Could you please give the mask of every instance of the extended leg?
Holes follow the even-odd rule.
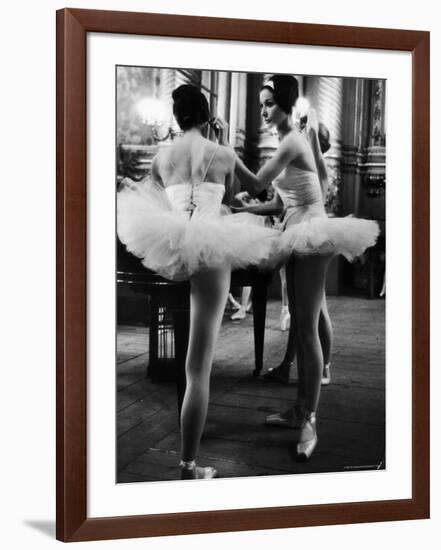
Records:
[[[201,273],[192,277],[190,295],[190,331],[186,365],[187,386],[183,402],[181,418],[181,458],[186,462],[194,460],[197,455],[200,441],[206,418],[209,396],[209,381],[215,347],[221,323],[230,282],[230,270],[224,268]]]
[[[316,411],[318,406],[321,380],[323,369],[323,355],[319,335],[319,317],[322,306],[327,268],[330,258],[321,256],[310,256],[302,258],[296,258],[293,271],[294,281],[294,303],[296,326],[296,332],[298,340],[299,355],[298,357],[299,367],[304,372],[304,386],[305,406],[308,411]]]
[[[328,385],[331,380],[330,368],[333,344],[333,329],[327,306],[326,294],[323,297],[319,320],[319,336],[322,349],[324,364],[322,379],[322,385]]]

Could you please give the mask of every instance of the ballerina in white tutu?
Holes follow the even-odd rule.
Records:
[[[295,335],[295,326],[289,322],[290,318],[286,286],[286,276],[284,265],[280,270],[280,276],[282,283],[282,297],[285,302],[285,313],[282,307],[281,321],[288,318],[289,335],[284,357],[279,365],[269,369],[264,375],[264,379],[275,381],[285,384],[290,383],[290,371],[297,353]],[[329,385],[331,381],[331,362],[333,343],[333,329],[327,305],[326,295],[324,295],[319,317],[319,334],[324,363],[321,385]],[[314,137],[310,136],[322,193],[323,201],[326,202],[329,184],[327,167],[323,154],[330,149],[330,132],[323,123],[318,123],[318,143]],[[291,428],[292,408],[284,413],[270,414],[266,419],[266,424]],[[316,117],[315,112],[312,108],[309,116],[310,124],[316,125]],[[283,215],[281,221],[283,225]]]
[[[323,356],[319,338],[319,315],[324,296],[327,267],[331,257],[336,254],[342,254],[350,260],[363,253],[366,248],[375,244],[379,230],[376,222],[349,217],[328,219],[325,211],[316,164],[310,143],[306,137],[297,130],[291,116],[292,109],[298,97],[298,83],[294,77],[286,75],[275,75],[265,83],[260,92],[261,114],[267,124],[277,129],[280,144],[273,157],[255,175],[248,170],[240,160],[236,158],[236,173],[244,187],[253,197],[272,183],[276,190],[275,198],[271,202],[261,206],[244,206],[243,211],[265,214],[274,214],[284,212],[283,230],[278,243],[279,254],[287,257],[286,270],[288,295],[291,318],[295,324],[299,373],[299,392],[293,412],[292,425],[301,428],[296,448],[298,460],[308,460],[317,445],[316,413],[318,408],[323,367]],[[219,142],[227,143],[227,124],[218,118],[216,124],[219,128]],[[316,121],[309,120],[308,136],[318,143],[318,130]]]
[[[204,138],[201,132],[209,120],[209,108],[205,97],[195,86],[183,85],[173,92],[173,112],[184,135],[158,154],[153,160],[151,177],[138,184],[126,179],[117,197],[117,234],[129,251],[138,256],[146,267],[174,280],[190,279],[190,330],[186,364],[186,387],[181,416],[181,479],[211,478],[216,475],[214,468],[196,466],[196,459],[208,408],[210,375],[215,346],[229,289],[231,269],[268,262],[274,253],[277,231],[254,222],[255,216],[248,214],[232,214],[222,203],[225,193],[231,186],[234,177],[235,155],[229,148],[214,143]]]

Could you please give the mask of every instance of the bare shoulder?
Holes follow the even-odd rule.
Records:
[[[307,143],[303,135],[297,131],[294,130],[285,136],[281,142],[280,146],[286,148],[293,149],[299,152],[303,151],[307,147]]]
[[[170,160],[169,158],[169,154],[168,150],[159,150],[153,158],[151,166],[151,173],[154,178],[162,180],[167,177],[167,175],[169,172],[169,168],[168,168]]]
[[[156,169],[160,169],[164,162],[164,155],[166,154],[165,151],[161,150],[159,150],[153,158],[152,161],[152,167],[155,167]]]
[[[168,147],[160,148],[157,152],[152,161],[155,165],[158,170],[163,170],[167,171],[168,167],[170,166],[170,162],[176,160],[176,148],[172,145]]]
[[[217,154],[219,159],[220,160],[229,165],[234,166],[236,159],[236,154],[233,148],[230,146],[219,145]]]
[[[219,145],[218,148],[218,152],[217,154],[222,158],[230,160],[234,159],[235,155],[234,149],[230,146]]]

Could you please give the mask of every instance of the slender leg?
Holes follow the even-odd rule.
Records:
[[[283,363],[290,364],[294,361],[297,352],[296,337],[296,311],[294,306],[295,302],[294,287],[294,274],[295,258],[293,255],[286,265],[287,288],[286,286],[289,311],[291,316],[291,321],[289,335]]]
[[[186,370],[187,384],[182,407],[181,422],[181,459],[187,462],[195,460],[198,453],[199,446],[206,419],[209,397],[209,382],[216,341],[218,336],[230,283],[230,268],[223,268],[199,273],[191,278],[190,303],[190,327],[189,342],[186,363]]]
[[[293,273],[294,307],[295,313],[296,331],[298,339],[298,355],[299,369],[303,371],[304,380],[302,384],[304,388],[305,406],[308,411],[313,412],[317,410],[320,393],[321,380],[323,369],[323,354],[319,337],[319,317],[322,306],[329,257],[317,256],[309,256],[301,258],[295,258]]]
[[[189,336],[190,315],[189,298],[189,288],[185,287],[180,290],[176,300],[176,308],[174,312],[174,321],[176,376],[178,407],[178,414],[180,420],[183,400],[186,388],[186,380],[185,367]]]
[[[241,303],[241,305],[246,311],[250,302],[251,288],[250,286],[246,286],[242,288]]]
[[[241,299],[241,303],[239,309],[235,313],[231,315],[231,320],[240,320],[245,319],[249,302],[251,291],[251,287],[249,286],[242,287]]]
[[[289,376],[290,367],[297,355],[298,387],[299,397],[302,398],[304,389],[303,378],[303,372],[302,363],[299,359],[299,355],[301,355],[302,351],[297,344],[298,335],[296,330],[297,324],[295,301],[294,278],[294,274],[296,259],[292,255],[286,265],[287,289],[287,294],[291,320],[289,335],[285,355],[282,362],[287,370]]]
[[[323,296],[319,319],[319,336],[325,365],[329,364],[332,356],[333,338],[333,329],[327,305],[325,293]],[[291,323],[284,357],[278,369],[281,375],[289,376],[290,368],[295,359],[297,351],[295,324],[294,296],[293,293],[290,301],[291,305],[290,313],[291,315]],[[293,280],[293,268],[295,260],[293,257],[286,268],[290,275],[290,279]],[[287,296],[294,291],[293,285],[287,285]],[[302,373],[298,374],[301,378]]]
[[[319,319],[319,335],[322,348],[324,362],[325,366],[331,362],[333,343],[333,329],[327,305],[326,295],[324,294],[323,296]]]
[[[281,284],[281,302],[280,323],[280,327],[281,331],[289,330],[290,326],[290,315],[289,311],[287,291],[286,280],[286,271],[285,266],[282,266],[279,271],[279,273]]]
[[[279,274],[281,282],[281,306],[282,308],[287,307],[289,306],[287,290],[286,277],[286,270],[285,266],[282,266],[279,271]]]

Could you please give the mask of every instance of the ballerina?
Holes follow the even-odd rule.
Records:
[[[261,206],[244,206],[241,211],[262,214],[272,214],[284,212],[283,231],[278,240],[278,249],[281,257],[286,257],[287,290],[291,317],[295,325],[299,374],[298,395],[293,410],[296,416],[292,420],[301,428],[296,448],[298,460],[309,460],[318,442],[316,421],[323,368],[323,357],[319,336],[319,316],[324,297],[327,267],[331,258],[337,254],[343,254],[348,260],[352,260],[367,248],[375,244],[379,231],[376,222],[349,217],[329,219],[325,212],[317,169],[311,145],[295,126],[291,114],[298,97],[298,83],[294,77],[287,75],[275,75],[266,82],[260,92],[261,116],[267,124],[277,129],[280,144],[273,157],[265,163],[256,175],[249,171],[237,156],[235,171],[244,188],[251,196],[255,196],[272,183],[277,191],[272,202]],[[220,143],[228,144],[227,131],[228,127],[222,119],[216,119]],[[318,142],[318,127],[310,122],[309,135]]]
[[[190,280],[190,324],[189,341],[186,359],[186,375],[187,383],[181,413],[181,452],[180,479],[211,478],[216,476],[215,468],[196,466],[200,442],[206,419],[209,397],[209,383],[214,351],[229,290],[231,269],[240,268],[269,261],[274,252],[274,241],[279,232],[254,222],[255,217],[249,214],[222,215],[229,211],[222,204],[223,197],[231,188],[234,175],[235,158],[230,149],[210,141],[201,135],[209,120],[209,108],[205,96],[194,86],[182,85],[173,92],[173,113],[184,135],[153,158],[151,177],[139,183],[126,180],[117,196],[117,235],[130,251],[142,260],[143,265],[167,278],[175,280]],[[250,224],[255,225],[250,232]]]
[[[282,283],[282,306],[281,319],[282,331],[285,326],[289,331],[288,341],[284,357],[279,365],[270,369],[262,376],[265,379],[286,384],[290,383],[290,371],[296,355],[295,326],[290,324],[290,317],[286,286],[286,276],[285,267],[280,268],[280,276]],[[319,334],[324,363],[321,385],[329,385],[331,381],[331,362],[333,342],[333,329],[327,305],[326,295],[324,296],[319,317]],[[322,192],[322,197],[325,204],[329,185],[327,166],[323,156],[331,147],[329,129],[322,123],[318,123],[318,143],[313,135],[308,136],[310,140]],[[271,414],[266,417],[266,424],[290,428],[294,426],[291,420],[293,414],[290,409],[284,413]],[[317,126],[315,110],[311,109],[308,127]]]

